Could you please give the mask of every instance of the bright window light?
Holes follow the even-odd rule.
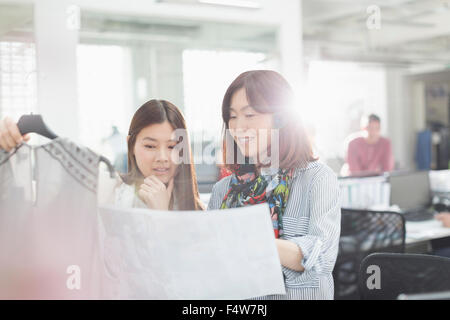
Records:
[[[127,133],[133,110],[131,103],[131,87],[129,51],[126,47],[107,45],[83,45],[78,45],[78,72],[79,106],[80,137],[83,144],[113,160],[115,153],[105,141],[112,131],[112,127],[116,126],[121,133]],[[126,142],[124,138],[122,147],[126,149]]]
[[[36,111],[37,107],[37,94],[36,90],[37,86],[36,71],[36,51],[33,43],[13,42],[0,41],[0,119],[6,116],[11,117],[17,121],[21,115]]]
[[[185,108],[184,113],[191,133],[203,133],[208,136],[215,137],[220,136],[222,126],[221,109],[222,100],[227,88],[236,77],[243,72],[250,70],[266,68],[265,61],[266,55],[262,53],[239,52],[196,50],[184,50],[183,55],[184,101]]]
[[[312,132],[317,154],[322,158],[343,158],[345,154],[345,142],[349,135],[360,130],[360,117],[368,113],[376,113],[383,119],[382,131],[387,129],[386,81],[384,68],[375,66],[371,67],[361,65],[356,63],[346,62],[315,61],[310,64],[307,86],[302,101],[301,115]]]

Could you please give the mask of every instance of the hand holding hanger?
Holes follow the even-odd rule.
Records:
[[[28,133],[35,133],[53,140],[58,137],[54,132],[47,127],[41,115],[30,114],[30,115],[22,115],[17,124],[11,119],[7,117],[0,122],[0,147],[8,152],[24,141],[28,141],[30,137],[29,137]],[[99,161],[105,163],[108,167],[112,179],[115,173],[114,168],[108,159],[103,156],[99,156]]]
[[[0,123],[0,148],[5,150],[9,152],[14,148],[23,142],[29,141],[30,137],[29,134],[22,135],[17,124],[9,117],[5,117]]]

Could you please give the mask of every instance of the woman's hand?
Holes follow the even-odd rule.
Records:
[[[174,184],[173,177],[169,182],[167,188],[164,183],[154,176],[150,176],[145,179],[138,192],[140,197],[150,209],[165,210],[169,210],[169,204],[172,194]]]
[[[22,136],[16,123],[10,118],[6,116],[0,123],[0,148],[5,150],[9,152],[12,149],[17,146],[24,141],[28,141],[30,137],[27,135]]]
[[[436,219],[442,222],[444,227],[446,227],[450,228],[450,212],[442,212],[442,213],[435,215]]]
[[[294,243],[287,240],[279,239],[275,239],[276,244],[281,264],[285,267],[299,272],[303,272],[304,268],[302,264],[303,254],[301,250],[298,245]]]

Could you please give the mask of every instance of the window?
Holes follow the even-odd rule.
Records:
[[[97,45],[79,44],[77,53],[78,63],[79,117],[80,131],[80,140],[83,144],[113,160],[121,153],[126,151],[126,136],[133,111],[130,94],[131,88],[129,59],[130,54],[127,47],[112,45]],[[117,134],[121,134],[124,139],[117,139]]]
[[[346,151],[346,141],[351,134],[360,130],[360,121],[362,116],[371,113],[375,113],[381,117],[383,134],[387,130],[386,81],[384,68],[380,66],[364,66],[360,64],[348,62],[315,61],[310,64],[306,97],[302,97],[301,116],[310,131],[317,155],[324,160],[334,158],[344,159]]]
[[[33,43],[19,42],[10,42],[0,41],[0,119],[7,115],[17,120],[21,115],[36,111],[37,98],[36,95],[36,57],[35,48]]]

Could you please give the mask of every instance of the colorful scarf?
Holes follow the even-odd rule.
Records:
[[[289,191],[293,173],[293,169],[287,170],[279,169],[274,176],[270,175],[256,175],[254,165],[239,165],[238,168],[232,175],[229,189],[223,199],[221,209],[232,208],[268,202],[270,210],[271,217],[276,238],[282,237],[283,232],[282,218],[286,207],[289,195]]]

